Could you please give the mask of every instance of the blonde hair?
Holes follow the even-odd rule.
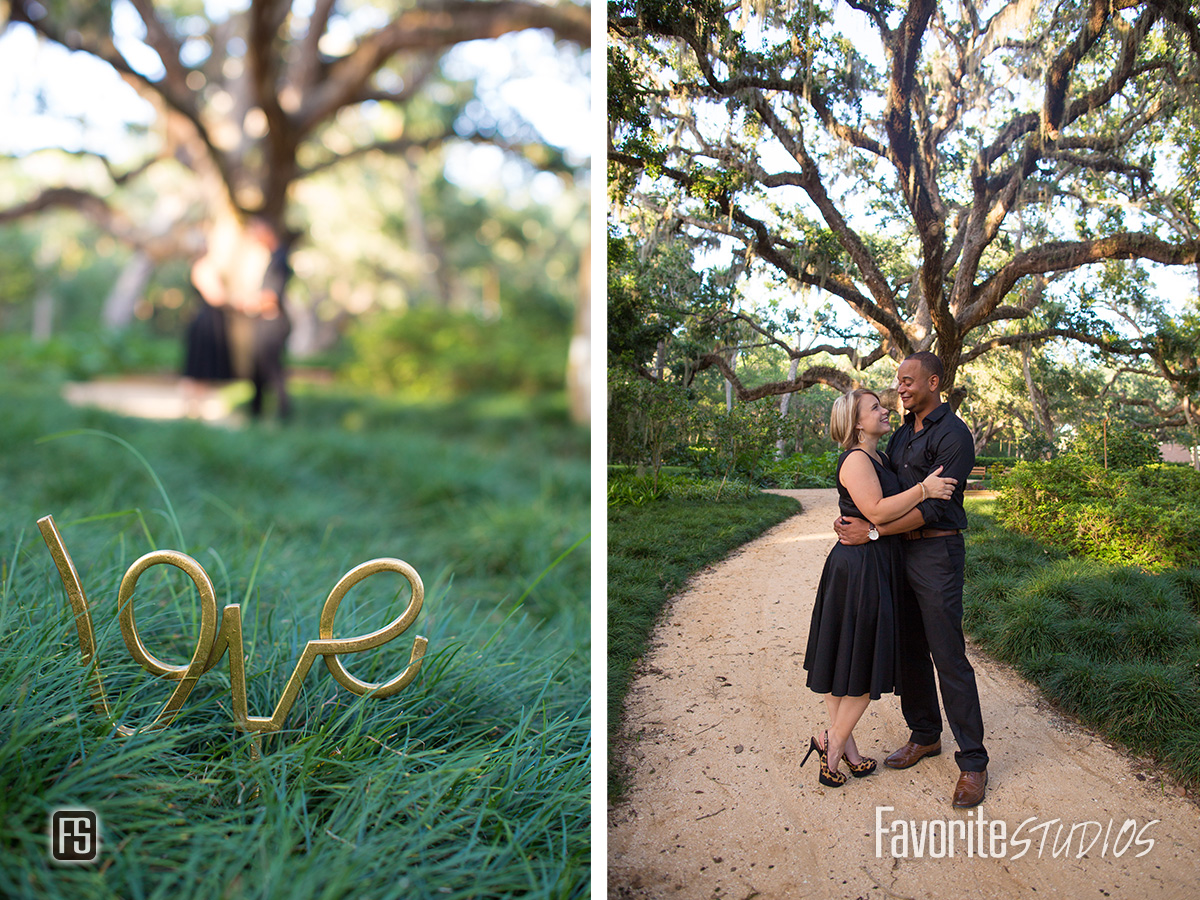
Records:
[[[859,442],[858,411],[858,400],[866,394],[880,400],[878,393],[868,389],[860,388],[842,395],[834,402],[831,413],[829,434],[831,438],[843,449],[848,449]]]

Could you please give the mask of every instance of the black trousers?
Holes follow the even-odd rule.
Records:
[[[251,378],[254,390],[250,408],[253,417],[258,418],[263,414],[266,395],[271,389],[276,393],[278,414],[281,419],[290,418],[291,404],[287,388],[287,377],[284,359],[286,343],[291,330],[290,320],[285,311],[273,318],[255,318],[254,323],[254,340]]]
[[[928,745],[940,739],[942,723],[934,677],[935,668],[947,719],[959,748],[954,755],[961,771],[984,771],[989,759],[983,744],[984,731],[974,670],[967,659],[962,624],[963,609],[962,600],[965,565],[965,544],[962,534],[903,541],[907,582],[899,597],[899,640],[901,708],[914,743]]]

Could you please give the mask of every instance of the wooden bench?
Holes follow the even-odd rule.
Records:
[[[985,479],[987,470],[985,466],[975,466],[970,472],[968,478],[969,481],[974,480],[981,480]]]

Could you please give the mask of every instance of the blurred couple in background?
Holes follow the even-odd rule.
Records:
[[[190,278],[199,295],[199,310],[186,329],[183,380],[188,416],[201,416],[205,392],[215,383],[248,378],[255,389],[248,409],[255,419],[263,417],[268,392],[275,392],[278,417],[286,421],[292,410],[286,384],[285,349],[291,326],[284,293],[291,274],[289,259],[292,234],[280,234],[265,218],[253,217],[241,228],[217,229],[206,252],[193,265]]]

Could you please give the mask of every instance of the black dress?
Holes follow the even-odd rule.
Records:
[[[807,686],[816,692],[839,697],[869,695],[873,700],[888,692],[899,693],[896,609],[903,570],[899,536],[882,536],[877,540],[854,546],[836,544],[827,557],[816,595],[803,667],[808,671]],[[889,468],[872,460],[884,497],[901,491],[897,477]],[[841,515],[866,519],[838,478],[837,485]],[[837,463],[837,477],[848,455],[863,450],[843,452]]]
[[[232,379],[233,375],[228,345],[225,311],[220,307],[214,307],[197,295],[199,310],[186,328],[184,345],[185,351],[183,369],[184,377],[205,381],[226,381]]]

